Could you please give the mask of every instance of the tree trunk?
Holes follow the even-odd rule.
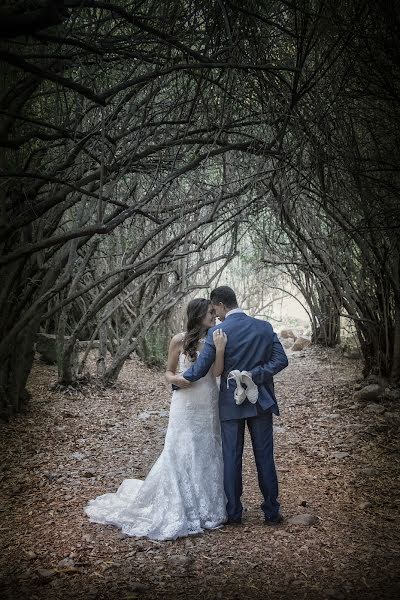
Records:
[[[8,421],[10,417],[24,409],[30,397],[30,395],[26,388],[27,381],[34,359],[34,344],[36,335],[39,329],[39,321],[35,321],[25,328],[24,332],[17,336],[7,356],[0,364],[0,419],[4,421]]]
[[[395,302],[394,329],[394,337],[392,358],[392,362],[390,376],[390,382],[394,385],[400,385],[400,299],[396,297]]]
[[[62,349],[57,343],[57,356],[60,357],[58,361],[60,365],[59,376],[59,384],[66,386],[72,386],[76,385],[77,377],[77,352],[75,346],[77,341],[69,339]]]
[[[340,320],[339,311],[333,303],[325,302],[324,308],[324,312],[316,314],[317,325],[314,331],[313,330],[312,342],[318,345],[329,347],[333,347],[340,343]]]
[[[97,368],[97,375],[100,379],[104,377],[106,370],[107,343],[107,323],[102,323],[99,330],[99,345],[98,356],[96,364]]]

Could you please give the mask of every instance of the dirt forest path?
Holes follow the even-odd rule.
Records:
[[[290,366],[275,379],[282,417],[275,419],[275,454],[279,474],[282,511],[287,518],[307,514],[317,518],[311,526],[287,523],[274,529],[263,526],[255,468],[248,434],[246,438],[244,465],[244,502],[247,508],[243,527],[228,527],[175,541],[159,542],[127,537],[114,527],[90,523],[82,511],[87,501],[100,494],[115,491],[125,477],[144,478],[162,449],[167,422],[170,392],[160,371],[148,369],[134,358],[126,363],[121,380],[114,389],[102,390],[90,385],[79,392],[61,392],[50,389],[56,378],[55,369],[37,362],[28,384],[33,397],[27,413],[0,427],[1,469],[0,537],[3,550],[0,554],[1,594],[8,600],[47,600],[54,599],[117,600],[187,598],[203,598],[209,600],[241,598],[270,599],[386,599],[399,597],[399,530],[398,525],[399,449],[398,440],[399,410],[395,402],[365,405],[352,401],[360,366],[335,352],[310,350],[290,355]]]

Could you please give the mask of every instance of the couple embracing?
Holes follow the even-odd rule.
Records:
[[[262,510],[266,525],[273,525],[282,521],[278,499],[278,485],[273,453],[273,437],[272,414],[280,414],[274,393],[273,376],[288,365],[287,357],[270,323],[247,316],[238,306],[234,291],[225,285],[212,290],[209,300],[200,298],[190,301],[187,310],[187,331],[172,338],[169,350],[166,377],[173,388],[168,427],[163,450],[145,480],[125,479],[115,493],[108,493],[89,501],[84,511],[92,522],[115,525],[128,535],[160,540],[173,539],[219,527],[224,524],[240,524],[242,517],[242,457],[246,421],[250,433],[257,469],[259,486],[263,497]],[[221,321],[217,326],[216,317]]]

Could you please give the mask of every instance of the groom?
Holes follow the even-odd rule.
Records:
[[[196,362],[182,374],[184,379],[193,382],[206,375],[214,361],[216,352],[213,340],[213,331],[220,328],[226,333],[227,337],[224,359],[224,371],[221,377],[219,400],[224,466],[224,486],[227,499],[227,507],[228,523],[240,524],[242,517],[242,459],[244,440],[245,421],[249,429],[257,468],[259,484],[264,500],[261,506],[266,524],[273,525],[284,520],[279,512],[278,485],[273,453],[273,436],[272,413],[280,415],[274,392],[273,376],[289,364],[285,352],[269,322],[249,317],[238,307],[235,293],[229,286],[221,286],[211,291],[210,300],[221,323],[209,330],[204,347]],[[230,372],[237,369],[251,372],[254,383],[258,385],[258,401],[254,404],[247,399],[240,405],[236,404],[234,398],[234,387],[227,388],[227,378]]]

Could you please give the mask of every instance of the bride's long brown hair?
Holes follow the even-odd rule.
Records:
[[[198,298],[189,302],[187,309],[187,329],[183,341],[183,352],[190,360],[195,361],[197,357],[197,350],[198,344],[204,332],[202,322],[207,314],[208,309],[210,304],[210,300],[202,298]]]

